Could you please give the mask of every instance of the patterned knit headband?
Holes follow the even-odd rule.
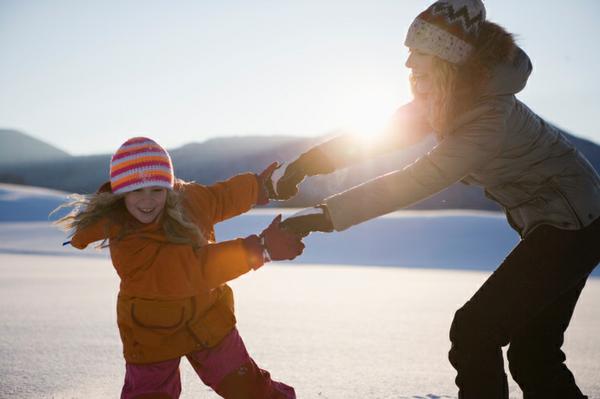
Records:
[[[112,157],[110,167],[110,181],[113,194],[122,194],[142,188],[155,186],[169,189],[173,189],[174,183],[174,175],[172,161],[167,151],[161,146],[153,140],[145,137],[134,137],[124,142]]]
[[[441,0],[434,3],[417,17],[410,26],[405,41],[405,45],[410,48],[414,48],[436,56],[452,63],[459,64],[463,63],[473,51],[475,43],[478,37],[481,24],[486,19],[486,10],[481,0]]]

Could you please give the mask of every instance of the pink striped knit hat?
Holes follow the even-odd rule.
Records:
[[[161,146],[153,140],[145,137],[134,137],[123,143],[112,157],[110,167],[110,177],[111,189],[114,194],[121,194],[136,190],[140,188],[156,186],[169,189],[173,189],[174,183],[174,175],[172,161],[167,151]]]

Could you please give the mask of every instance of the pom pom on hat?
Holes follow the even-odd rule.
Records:
[[[434,55],[452,63],[459,64],[463,63],[473,51],[475,43],[478,37],[481,23],[485,21],[486,15],[485,7],[481,0],[439,0],[417,16],[409,28],[404,45],[410,48],[416,48],[426,53]]]
[[[122,194],[142,188],[155,186],[169,189],[173,189],[174,183],[174,175],[172,161],[167,151],[161,146],[153,140],[145,137],[134,137],[122,144],[112,157],[110,167],[110,183],[113,194]]]

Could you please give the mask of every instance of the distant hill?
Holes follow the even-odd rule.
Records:
[[[16,130],[0,129],[0,165],[15,165],[25,163],[43,162],[69,158],[69,154],[47,143]]]
[[[176,175],[185,180],[193,180],[207,185],[242,172],[259,172],[273,161],[287,162],[315,144],[326,139],[328,135],[319,137],[262,136],[252,137],[232,137],[212,139],[201,143],[192,143],[170,150],[174,162]],[[103,182],[107,180],[111,154],[89,156],[69,156],[45,162],[21,163],[10,165],[0,164],[0,182],[24,184],[80,193],[93,192]],[[291,200],[271,206],[301,207],[315,204],[327,196],[341,191],[374,177],[403,167],[425,153],[435,144],[432,140],[416,146],[389,154],[329,175],[311,177],[304,182],[300,194]],[[498,205],[486,198],[481,188],[458,183],[445,190],[413,206],[412,209],[471,209],[498,210]],[[600,170],[600,145],[568,134],[569,139],[590,161],[596,170]],[[340,134],[332,131],[331,135]]]
[[[225,179],[235,174],[248,171],[258,172],[275,160],[285,161],[290,159],[323,138],[300,138],[285,136],[259,136],[255,137],[232,137],[211,139],[201,143],[191,143],[175,149],[169,149],[175,166],[176,176],[185,180],[191,180],[206,184]],[[107,180],[111,154],[84,156],[69,156],[45,162],[30,160],[28,150],[20,151],[20,162],[0,164],[0,182],[50,188],[70,192],[92,192],[103,182]],[[5,145],[0,139],[0,146]]]

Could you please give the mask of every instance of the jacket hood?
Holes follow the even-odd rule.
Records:
[[[525,86],[532,69],[531,61],[525,52],[521,48],[517,47],[517,53],[513,62],[500,64],[493,69],[491,78],[484,88],[484,96],[516,94],[522,90]]]

